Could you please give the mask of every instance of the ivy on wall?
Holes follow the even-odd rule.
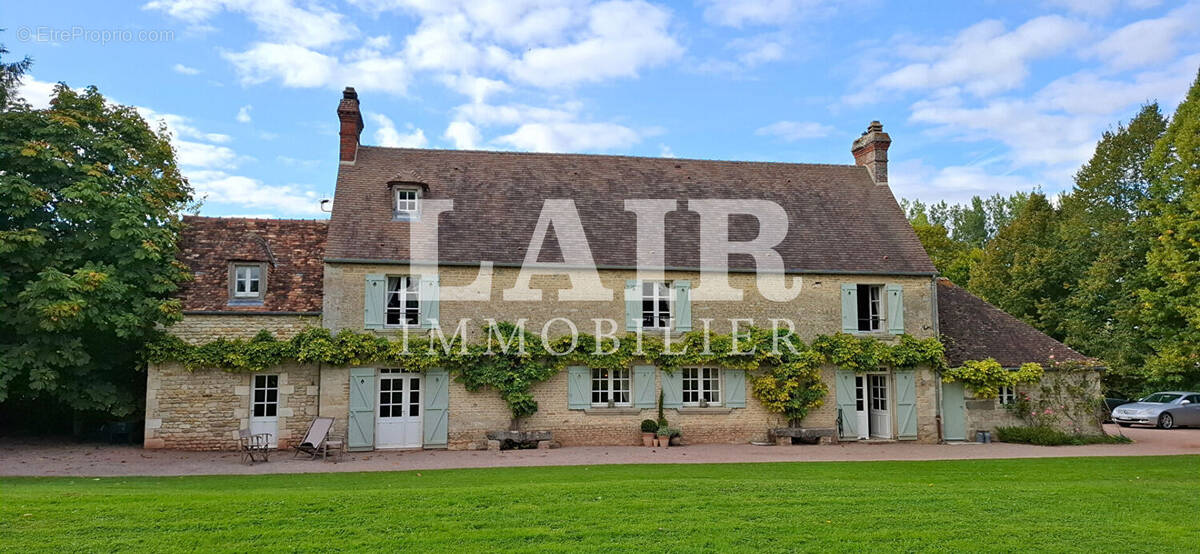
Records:
[[[942,371],[942,378],[944,382],[961,382],[972,391],[976,398],[985,399],[994,398],[998,396],[1000,388],[1004,386],[1014,386],[1021,383],[1034,383],[1040,381],[1044,373],[1043,365],[1036,363],[1025,363],[1016,370],[1011,371],[1004,368],[995,359],[989,358],[984,360],[973,360],[964,362],[962,366]]]
[[[540,337],[506,321],[484,327],[486,339],[470,345],[457,338],[402,335],[394,340],[370,333],[343,330],[335,334],[324,328],[308,328],[284,342],[264,330],[251,339],[218,339],[195,346],[171,335],[149,346],[148,359],[153,362],[179,362],[190,370],[213,368],[231,372],[259,372],[289,361],[340,366],[380,365],[418,372],[434,367],[444,367],[471,392],[493,387],[505,401],[515,419],[535,414],[538,405],[531,392],[534,385],[545,381],[570,364],[609,369],[627,368],[639,361],[670,372],[686,366],[711,365],[751,372],[751,389],[767,410],[800,421],[810,410],[820,406],[829,389],[820,379],[821,368],[828,365],[860,372],[885,367],[903,369],[926,365],[939,372],[944,369],[943,345],[935,338],[919,339],[903,334],[895,344],[847,334],[823,335],[808,344],[787,329],[770,330],[750,328],[735,334],[715,334],[696,331],[668,339],[660,335],[630,334],[621,338],[599,338],[586,334],[562,336],[543,343]]]

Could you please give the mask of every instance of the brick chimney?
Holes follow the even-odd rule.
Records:
[[[358,95],[353,87],[346,87],[343,93],[343,97],[337,109],[337,113],[340,121],[340,164],[351,164],[355,163],[360,136],[364,126],[359,107]]]
[[[878,121],[872,121],[865,132],[852,143],[852,151],[856,165],[866,167],[873,181],[878,185],[887,185],[888,180],[887,165],[887,151],[891,143],[890,135],[883,132],[883,125]]]

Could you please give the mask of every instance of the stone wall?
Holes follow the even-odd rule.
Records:
[[[190,371],[176,363],[151,364],[148,370],[144,447],[190,450],[229,450],[237,448],[238,431],[249,427],[252,374],[242,373],[238,374],[209,369]],[[278,447],[283,450],[301,439],[318,410],[319,393],[318,370],[313,366],[286,364],[264,374],[279,375]]]
[[[974,441],[977,431],[995,431],[996,427],[1009,426],[1022,426],[1027,425],[1024,419],[1012,412],[996,398],[986,399],[975,398],[971,393],[969,388],[965,388],[968,432],[967,440]],[[1043,386],[1049,386],[1056,379],[1065,379],[1073,381],[1082,381],[1090,392],[1089,396],[1098,396],[1100,392],[1100,374],[1094,371],[1069,374],[1062,374],[1047,370],[1040,383],[1017,385],[1016,395],[1028,394],[1035,401],[1043,395]],[[1095,434],[1102,431],[1097,421],[1083,422],[1083,427],[1077,431],[1072,423],[1060,419],[1058,427],[1068,432],[1080,432],[1086,434]],[[1087,399],[1076,399],[1074,405],[1078,407],[1078,402],[1085,402]]]
[[[788,276],[802,278],[802,290],[797,298],[787,302],[773,302],[758,292],[755,274],[730,273],[730,286],[744,292],[742,301],[714,301],[692,300],[693,329],[701,329],[703,319],[712,319],[711,328],[714,332],[729,333],[731,318],[753,319],[756,325],[769,329],[771,318],[790,319],[795,323],[797,333],[808,341],[820,334],[832,334],[841,330],[841,283],[901,284],[904,288],[904,316],[906,333],[921,338],[935,336],[932,305],[932,281],[927,277],[825,275]],[[617,334],[624,335],[625,304],[623,294],[626,280],[636,278],[635,271],[599,270],[601,282],[613,295],[612,301],[559,301],[557,292],[568,287],[570,280],[564,275],[535,277],[530,287],[542,290],[542,301],[504,301],[502,292],[515,284],[519,271],[515,268],[494,268],[490,301],[451,300],[445,288],[466,286],[475,280],[480,269],[473,267],[443,267],[439,269],[443,292],[439,310],[444,333],[449,337],[462,319],[470,319],[466,327],[469,337],[477,339],[487,318],[515,322],[521,318],[527,319],[526,330],[538,334],[547,322],[559,317],[571,320],[581,332],[597,334],[595,318],[614,320],[620,325]],[[326,263],[325,275],[324,324],[332,330],[351,329],[358,331],[365,329],[363,315],[365,276],[370,273],[407,274],[409,266]],[[701,284],[698,272],[666,272],[665,279],[689,279],[695,288]],[[550,328],[550,336],[567,334],[567,326],[560,322]],[[380,331],[387,336],[397,331]]]
[[[271,315],[239,314],[235,315],[219,314],[189,314],[167,329],[172,334],[177,336],[190,343],[196,344],[211,341],[217,338],[251,338],[261,330],[266,329],[274,333],[277,338],[287,339],[310,326],[321,326],[321,318],[317,316]]]

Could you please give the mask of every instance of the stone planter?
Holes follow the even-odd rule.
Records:
[[[642,433],[643,445],[647,447],[653,447],[655,442],[655,437],[654,433]]]

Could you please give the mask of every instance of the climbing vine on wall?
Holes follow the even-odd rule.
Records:
[[[967,361],[960,367],[947,369],[942,372],[942,378],[944,382],[961,382],[970,389],[977,398],[994,398],[998,396],[1000,387],[1005,386],[1014,386],[1021,383],[1034,383],[1039,381],[1044,373],[1043,365],[1036,363],[1027,363],[1022,365],[1016,370],[1008,370],[1004,368],[995,359],[989,358],[984,360],[973,361]]]
[[[694,365],[712,365],[751,372],[751,389],[768,410],[797,421],[822,402],[829,388],[820,380],[820,369],[827,365],[858,371],[874,370],[880,367],[909,368],[924,364],[939,370],[944,367],[943,346],[936,338],[918,339],[903,334],[895,344],[844,334],[817,337],[810,345],[788,330],[746,329],[735,334],[716,334],[697,331],[666,340],[660,335],[632,334],[619,338],[600,338],[586,334],[561,336],[543,343],[542,338],[506,321],[483,327],[485,339],[470,345],[457,337],[450,339],[420,335],[402,335],[392,340],[375,334],[343,330],[335,334],[324,328],[309,328],[283,342],[264,329],[251,339],[219,339],[195,346],[171,335],[149,346],[148,358],[154,362],[179,362],[190,370],[213,368],[231,372],[257,372],[290,361],[338,366],[384,365],[409,371],[422,371],[434,367],[445,368],[470,391],[494,388],[506,402],[514,418],[528,417],[538,410],[531,389],[571,364],[599,368],[627,368],[639,361],[656,366],[667,372]]]

